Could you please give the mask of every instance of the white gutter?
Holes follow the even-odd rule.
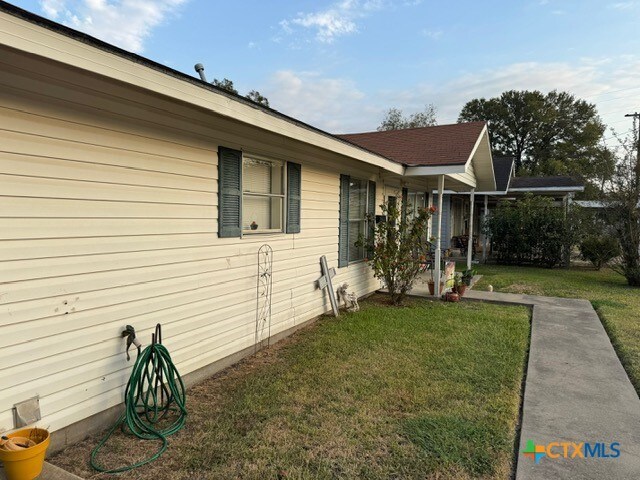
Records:
[[[584,186],[580,187],[545,187],[523,188],[510,188],[507,192],[538,192],[536,191],[545,192],[584,192]]]

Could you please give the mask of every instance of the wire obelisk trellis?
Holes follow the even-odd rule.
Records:
[[[258,265],[256,295],[256,314],[255,337],[255,351],[258,351],[263,345],[265,338],[265,329],[266,333],[267,346],[270,346],[271,308],[273,249],[267,244],[263,244],[258,251]]]

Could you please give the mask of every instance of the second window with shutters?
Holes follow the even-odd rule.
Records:
[[[375,206],[376,186],[375,182],[357,178],[346,175],[341,175],[340,187],[340,213],[339,246],[339,267],[347,266],[351,262],[363,260],[366,252],[364,246],[358,245],[359,237],[367,238],[373,234],[373,224],[375,212]]]

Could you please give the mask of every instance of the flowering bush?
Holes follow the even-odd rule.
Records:
[[[401,213],[395,203],[385,203],[380,206],[385,218],[374,226],[374,235],[367,239],[360,238],[359,243],[367,248],[368,256],[368,261],[376,277],[385,283],[390,295],[393,304],[399,305],[411,289],[416,278],[424,262],[423,246],[426,238],[429,218],[436,209],[432,206],[428,209],[420,209],[417,216],[411,219]]]

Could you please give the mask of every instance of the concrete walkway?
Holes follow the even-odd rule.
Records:
[[[517,462],[516,480],[585,479],[625,480],[640,479],[640,400],[619,360],[595,311],[587,300],[571,299],[477,291],[470,290],[465,295],[465,299],[508,304],[526,305],[533,307],[530,349],[524,396],[523,414]],[[558,458],[542,457],[538,464],[521,453],[529,440],[544,447],[551,442],[603,443],[604,453],[612,456],[611,443],[619,442],[620,455],[616,458],[564,458],[564,447],[560,445],[551,447],[551,455],[560,454]],[[574,454],[573,445],[567,447],[569,457]]]
[[[53,465],[45,462],[42,473],[36,480],[82,480],[82,478],[72,474]],[[7,480],[3,470],[0,468],[0,480]]]

